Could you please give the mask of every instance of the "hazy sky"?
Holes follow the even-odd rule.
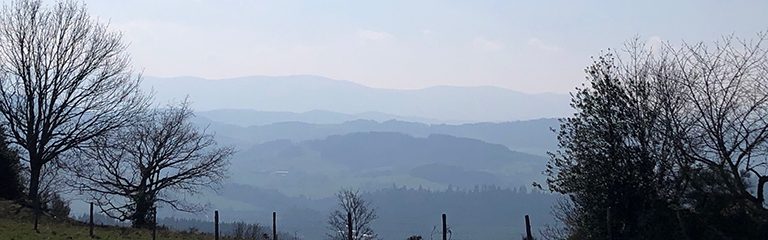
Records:
[[[463,86],[492,85],[528,92],[567,92],[583,80],[583,69],[601,49],[620,47],[627,40],[639,35],[646,41],[712,41],[724,34],[752,37],[758,31],[768,30],[768,1],[710,0],[672,1],[577,1],[573,0],[487,1],[388,0],[376,1],[302,1],[282,0],[268,1],[246,0],[100,0],[87,2],[90,12],[124,33],[137,68],[152,76],[196,76],[210,78],[222,78],[252,75],[276,75],[311,74],[352,81],[374,87],[411,89],[439,85],[459,85]]]

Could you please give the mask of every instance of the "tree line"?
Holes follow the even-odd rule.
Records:
[[[571,105],[576,111],[572,116],[562,119],[558,132],[559,150],[551,153],[546,172],[548,189],[568,196],[555,207],[556,216],[562,224],[548,229],[544,234],[554,239],[763,239],[768,235],[768,214],[764,190],[768,177],[768,62],[768,51],[765,47],[766,33],[760,33],[750,40],[727,35],[715,43],[689,43],[648,46],[637,40],[628,42],[622,51],[607,51],[597,57],[586,70],[586,82],[573,93]]]

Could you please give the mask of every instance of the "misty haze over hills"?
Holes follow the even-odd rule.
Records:
[[[380,114],[377,119],[369,115],[356,115],[322,111],[298,113],[229,109],[198,112],[195,122],[213,132],[220,143],[235,146],[239,151],[231,158],[230,177],[222,192],[205,194],[199,198],[230,218],[252,222],[268,222],[271,211],[279,211],[285,229],[306,237],[325,234],[325,216],[334,203],[332,194],[342,188],[360,188],[382,213],[375,225],[382,237],[397,239],[405,232],[430,236],[441,212],[448,212],[455,225],[456,236],[472,236],[493,240],[524,232],[518,217],[528,213],[536,222],[535,229],[552,222],[549,208],[556,197],[546,193],[520,193],[517,189],[524,187],[530,189],[533,181],[541,182],[547,152],[555,149],[555,136],[551,129],[559,124],[555,118],[522,121],[452,124],[430,123],[413,120],[405,121],[400,116]],[[164,215],[207,220],[198,216],[167,211]]]
[[[449,186],[466,188],[478,185],[495,185],[509,187],[528,186],[533,180],[539,180],[546,161],[546,153],[555,149],[556,145],[554,133],[550,130],[558,124],[557,119],[545,119],[496,123],[448,124],[431,124],[393,120],[381,122],[369,120],[356,120],[333,124],[320,124],[291,121],[244,127],[215,121],[199,116],[195,120],[198,125],[212,132],[220,143],[236,147],[239,151],[232,157],[231,180],[238,183],[279,190],[293,195],[328,196],[338,188],[352,186],[373,190],[395,184],[413,187],[423,186],[432,189],[444,189]],[[238,115],[227,114],[232,118]]]
[[[768,1],[567,1],[292,1],[134,0],[130,1],[4,0],[0,18],[0,240],[9,239],[389,240],[602,239],[768,239],[768,151],[768,13]]]
[[[341,135],[358,132],[396,132],[418,137],[424,137],[434,134],[450,135],[481,140],[489,143],[502,144],[513,150],[544,156],[547,151],[553,151],[556,146],[555,134],[551,129],[558,127],[558,119],[543,119],[495,123],[433,124],[418,122],[393,120],[397,117],[381,121],[360,119],[341,122],[320,124],[306,121],[279,121],[262,125],[255,122],[247,122],[243,120],[251,116],[259,118],[260,112],[248,110],[228,110],[228,111],[211,111],[198,113],[196,120],[200,126],[208,127],[210,131],[215,132],[220,142],[245,147],[254,144],[283,139],[295,141],[301,141],[324,138],[333,135]],[[227,124],[227,122],[244,122],[244,125]],[[220,112],[226,112],[220,116]]]
[[[434,119],[447,122],[495,122],[565,116],[571,112],[568,102],[570,98],[567,94],[528,94],[497,87],[462,87],[440,86],[414,90],[401,90],[372,88],[350,82],[309,75],[296,75],[292,76],[256,76],[217,80],[213,80],[191,77],[164,78],[148,77],[144,79],[143,86],[147,89],[153,89],[158,102],[162,103],[182,98],[188,95],[197,111],[203,111],[221,109],[253,109],[267,111],[303,112],[321,110],[351,114],[374,112],[417,118]]]
[[[177,102],[188,95],[196,112],[194,123],[212,133],[220,144],[236,147],[237,153],[230,158],[229,177],[221,191],[205,193],[195,198],[202,204],[208,204],[229,218],[251,222],[268,222],[271,211],[279,211],[286,230],[305,237],[325,234],[325,216],[334,204],[333,194],[344,188],[360,189],[382,212],[376,226],[383,238],[398,238],[404,231],[429,237],[436,223],[431,221],[446,210],[456,224],[457,237],[473,236],[491,239],[522,233],[522,225],[498,225],[498,222],[514,223],[521,214],[530,214],[537,222],[536,228],[553,221],[547,212],[557,196],[530,190],[532,182],[542,182],[547,153],[556,149],[555,129],[560,124],[556,118],[570,114],[568,94],[528,94],[495,87],[436,87],[414,90],[379,89],[317,76],[299,75],[275,77],[259,76],[217,80],[189,77],[167,78],[146,77],[142,87],[153,90],[157,104]],[[206,221],[210,218],[164,210],[162,216],[188,218]]]
[[[255,145],[247,149],[241,149],[232,159],[230,173],[233,182],[271,189],[276,189],[294,196],[304,195],[316,197],[330,196],[341,188],[352,187],[370,190],[382,189],[393,184],[432,189],[444,189],[451,186],[467,189],[477,185],[494,185],[506,187],[529,186],[532,181],[541,179],[539,172],[544,169],[544,157],[509,150],[503,145],[487,143],[479,140],[442,135],[431,135],[427,137],[413,137],[402,133],[384,132],[361,132],[342,135],[336,135],[321,139],[297,142],[286,140],[278,140]]]
[[[218,122],[246,127],[257,125],[263,125],[287,122],[299,122],[317,124],[335,124],[358,120],[369,120],[382,122],[395,119],[409,122],[430,123],[444,123],[445,121],[435,119],[414,117],[402,116],[377,112],[368,112],[352,114],[320,110],[315,110],[304,112],[261,111],[250,109],[218,109],[207,111],[199,111],[195,114],[199,117],[203,117],[209,120]]]

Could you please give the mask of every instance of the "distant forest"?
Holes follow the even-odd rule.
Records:
[[[465,189],[454,187],[439,191],[422,188],[409,188],[401,186],[395,186],[371,192],[364,192],[363,196],[371,202],[379,217],[372,225],[382,239],[404,239],[412,235],[428,236],[433,233],[438,238],[436,227],[440,228],[440,214],[446,213],[455,239],[495,239],[516,238],[524,233],[524,215],[530,215],[533,222],[534,231],[555,223],[550,213],[552,204],[557,200],[558,196],[524,187],[508,188],[488,185]],[[270,228],[272,211],[278,212],[278,229],[306,239],[324,235],[328,231],[326,226],[327,214],[334,205],[334,198],[311,199],[304,197],[290,197],[276,191],[260,189],[243,185],[227,185],[222,190],[221,197],[238,200],[230,203],[230,207],[219,207],[221,222],[233,222],[242,221],[256,223]],[[160,224],[179,230],[187,230],[193,227],[203,232],[213,231],[212,214],[208,213],[191,215],[161,211],[161,215],[174,217],[158,220]]]

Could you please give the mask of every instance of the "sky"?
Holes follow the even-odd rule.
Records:
[[[768,30],[768,1],[720,0],[675,1],[669,0],[625,1],[531,0],[508,1],[494,0],[390,0],[386,1],[348,0],[309,1],[283,0],[266,1],[252,0],[100,0],[85,2],[91,14],[124,34],[135,68],[146,75],[162,77],[193,76],[215,79],[257,75],[284,75],[309,74],[350,81],[376,88],[413,89],[442,85],[463,86],[496,86],[531,93],[553,92],[562,93],[568,92],[585,80],[583,70],[601,50],[621,48],[626,41],[636,37],[650,44],[667,41],[672,43],[714,41],[728,34],[752,39],[757,32]]]

